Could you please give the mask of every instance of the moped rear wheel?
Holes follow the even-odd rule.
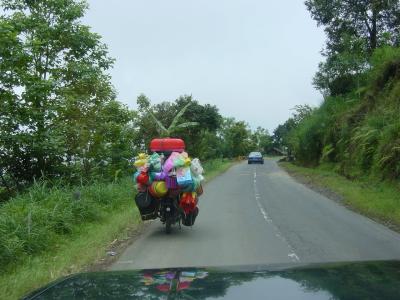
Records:
[[[170,220],[167,218],[165,225],[166,227],[165,226],[166,230],[166,234],[170,234],[172,229],[172,225]]]

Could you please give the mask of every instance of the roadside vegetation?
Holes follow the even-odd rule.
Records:
[[[110,183],[95,183],[85,186],[70,188],[53,186],[49,188],[44,181],[36,183],[25,193],[20,195],[2,206],[0,212],[0,255],[2,268],[0,274],[0,299],[15,299],[24,295],[28,292],[62,276],[83,271],[94,262],[106,255],[107,247],[116,239],[123,238],[129,230],[134,230],[139,227],[142,222],[133,200],[135,193],[134,185],[131,177],[125,177]],[[231,159],[216,159],[204,162],[206,181],[225,171],[235,163]]]
[[[347,203],[358,210],[369,215],[399,223],[400,162],[400,54],[398,28],[400,21],[400,6],[398,1],[365,1],[351,3],[347,1],[337,1],[325,2],[310,0],[305,2],[312,16],[327,32],[327,43],[323,53],[326,59],[320,65],[314,80],[315,87],[323,93],[324,99],[320,106],[315,108],[305,105],[296,106],[293,116],[275,130],[274,135],[275,142],[288,151],[288,156],[298,167],[291,168],[310,176],[343,195]],[[335,15],[331,14],[332,8],[336,11]]]
[[[14,198],[0,208],[0,255],[2,268],[0,274],[0,299],[15,299],[22,296],[29,291],[61,276],[79,271],[86,265],[105,255],[105,250],[108,244],[124,232],[125,228],[133,226],[138,226],[140,218],[137,209],[133,204],[134,188],[130,178],[124,178],[116,182],[110,183],[96,183],[86,186],[71,188],[53,186],[49,188],[44,181],[36,183],[26,192]]]

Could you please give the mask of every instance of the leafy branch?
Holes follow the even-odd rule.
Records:
[[[163,137],[167,137],[169,136],[178,129],[185,128],[193,127],[199,125],[199,123],[197,122],[186,122],[179,124],[178,123],[179,120],[183,115],[191,103],[189,102],[179,111],[172,121],[169,127],[167,128],[162,124],[150,110],[148,110],[148,112],[154,120],[158,127],[159,127],[161,136]]]

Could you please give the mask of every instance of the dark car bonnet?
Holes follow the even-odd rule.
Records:
[[[333,299],[400,299],[400,261],[387,261],[385,262],[341,263],[318,265],[298,265],[254,266],[235,268],[191,268],[89,273],[78,274],[60,280],[32,293],[25,299],[217,299]]]

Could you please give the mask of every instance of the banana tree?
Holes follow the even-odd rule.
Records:
[[[192,127],[196,126],[200,123],[196,122],[186,122],[179,124],[178,123],[179,120],[185,112],[190,105],[191,104],[190,102],[184,106],[177,114],[172,121],[169,127],[167,128],[162,124],[150,110],[148,110],[149,113],[152,117],[156,123],[159,128],[161,136],[163,137],[167,137],[171,136],[172,133],[179,129]]]

